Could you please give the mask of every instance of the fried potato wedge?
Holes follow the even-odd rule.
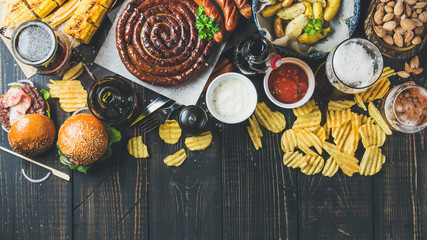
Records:
[[[300,14],[289,22],[286,27],[285,30],[285,35],[295,39],[299,37],[297,36],[300,36],[304,28],[307,24],[309,20],[304,14]]]
[[[279,17],[282,19],[287,20],[292,20],[294,19],[305,12],[306,8],[303,3],[295,3],[290,6],[285,8],[279,9],[276,14]]]

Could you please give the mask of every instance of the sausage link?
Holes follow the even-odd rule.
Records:
[[[216,6],[212,0],[194,0],[194,1],[197,5],[205,7],[204,8],[204,10],[207,16],[218,21],[220,28],[219,32],[215,33],[213,37],[215,41],[219,43],[223,41],[225,37],[225,31],[224,20],[219,10]]]
[[[225,26],[227,31],[231,32],[235,30],[237,26],[238,22],[238,10],[233,0],[217,0],[223,11],[225,20]]]
[[[239,11],[244,17],[249,19],[250,18],[252,17],[252,9],[250,3],[249,4],[248,0],[234,0],[234,1],[236,5],[239,10]]]

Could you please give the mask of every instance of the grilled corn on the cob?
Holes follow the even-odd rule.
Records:
[[[96,27],[100,26],[105,15],[107,11],[107,9],[106,9],[99,4],[98,5],[97,0],[82,0],[81,4],[78,7],[74,14],[75,15],[81,16],[86,19],[86,21],[90,23]]]
[[[43,18],[45,17],[57,7],[58,7],[58,4],[53,0],[27,0],[28,5],[30,6],[31,10],[41,18]]]
[[[53,29],[54,28],[65,21],[71,17],[78,6],[80,0],[70,0],[62,6],[53,13],[43,19],[43,21],[50,25]]]
[[[88,19],[86,19],[82,16],[77,15],[73,15],[69,21],[68,21],[64,30],[65,33],[74,37],[75,38],[79,39],[84,43],[86,44],[90,42],[90,41],[97,29],[98,28],[86,21]]]
[[[36,17],[30,10],[23,1],[20,0],[13,5],[10,11],[7,16],[8,19],[16,26],[25,21],[31,20],[35,20],[37,18]]]

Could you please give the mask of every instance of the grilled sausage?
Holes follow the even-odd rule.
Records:
[[[225,26],[227,31],[231,32],[235,30],[237,26],[238,22],[238,10],[233,0],[217,0],[223,11],[225,20]]]
[[[216,6],[212,0],[194,0],[194,2],[200,6],[203,6],[205,12],[207,16],[218,21],[220,28],[219,32],[215,33],[213,37],[215,41],[219,43],[223,41],[225,37],[225,31],[224,20],[219,10]]]

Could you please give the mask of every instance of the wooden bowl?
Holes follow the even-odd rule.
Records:
[[[375,13],[376,5],[381,1],[377,0],[371,2],[369,7],[367,16],[365,20],[364,27],[366,38],[378,46],[382,54],[388,57],[395,59],[407,59],[413,56],[418,54],[419,52],[427,42],[427,38],[425,34],[421,43],[417,45],[412,45],[405,47],[400,48],[394,45],[387,44],[384,40],[377,36],[373,28],[374,24],[373,20],[373,16]]]

